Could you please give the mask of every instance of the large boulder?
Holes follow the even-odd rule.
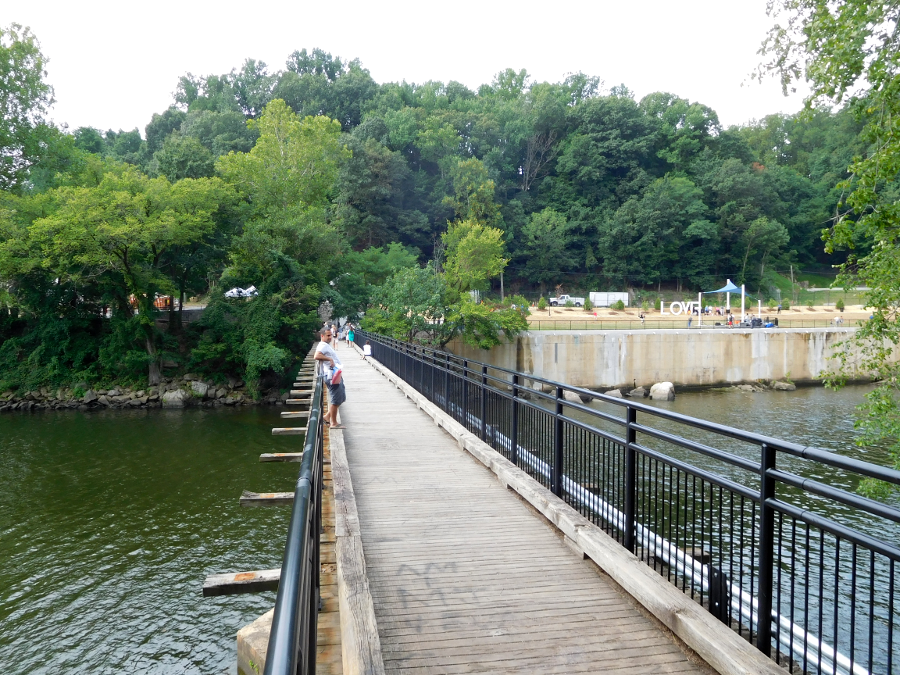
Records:
[[[185,407],[187,401],[191,395],[183,389],[178,389],[165,392],[162,397],[162,407],[167,408],[180,408]]]
[[[675,396],[675,392],[674,385],[670,382],[661,382],[653,385],[650,391],[650,398],[653,400],[674,400]]]
[[[577,403],[581,403],[581,399],[579,395],[574,392],[567,390],[563,390],[563,396],[566,401]]]
[[[615,389],[604,392],[607,397],[608,396],[616,398],[620,398],[624,397],[620,389]]]
[[[83,403],[88,404],[99,399],[98,395],[92,390],[88,390],[85,394],[83,398]]]
[[[646,389],[642,386],[630,390],[627,395],[631,397],[635,397],[640,398],[646,397],[648,393]]]
[[[199,398],[205,398],[208,394],[209,386],[201,381],[195,380],[191,382],[191,388],[195,397]]]
[[[774,390],[785,391],[792,391],[796,390],[796,385],[789,382],[777,381],[771,384]]]

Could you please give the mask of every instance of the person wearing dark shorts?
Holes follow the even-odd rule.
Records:
[[[334,349],[329,342],[332,336],[330,328],[323,328],[320,333],[320,342],[316,349],[314,359],[321,362],[323,382],[328,386],[330,407],[325,417],[325,423],[334,429],[344,428],[337,423],[338,407],[346,401],[346,390],[342,375],[342,365]]]

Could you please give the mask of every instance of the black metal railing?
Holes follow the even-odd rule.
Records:
[[[311,405],[300,470],[296,486],[272,625],[267,649],[264,675],[313,675],[316,671],[317,620],[320,603],[320,538],[323,477],[322,473],[324,441],[322,407],[323,389],[321,379],[317,378]]]
[[[900,508],[863,497],[853,489],[863,477],[900,485],[899,471],[800,445],[469,360],[448,353],[359,331],[355,342],[371,342],[374,357],[469,430],[568,503],[778,663],[805,673],[890,674],[900,669],[900,563]]]

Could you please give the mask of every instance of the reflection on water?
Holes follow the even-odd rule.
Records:
[[[242,490],[293,490],[298,465],[258,463],[259,453],[295,449],[298,439],[273,439],[268,431],[277,418],[276,408],[173,411],[147,410],[83,413],[9,414],[0,416],[0,646],[5,673],[236,673],[235,636],[238,629],[274,605],[274,593],[203,599],[201,592],[203,578],[209,573],[279,567],[289,514],[287,509],[241,509],[237,502]]]

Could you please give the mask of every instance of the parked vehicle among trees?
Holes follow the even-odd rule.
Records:
[[[549,300],[551,306],[566,306],[569,302],[573,303],[575,307],[580,307],[584,305],[585,299],[584,297],[576,297],[565,294],[561,294],[560,296],[552,298]]]

